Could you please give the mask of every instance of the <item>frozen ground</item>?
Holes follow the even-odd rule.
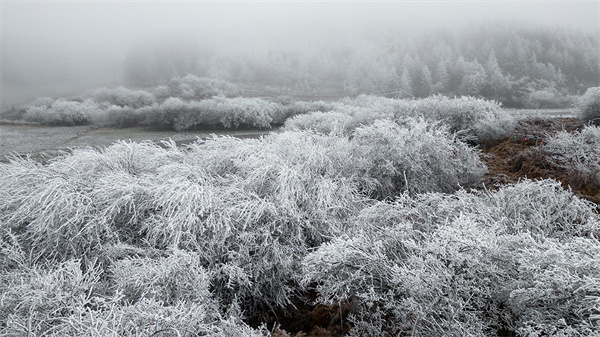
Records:
[[[127,128],[101,128],[93,126],[54,127],[31,125],[0,125],[0,159],[11,153],[26,154],[39,154],[64,149],[83,146],[106,146],[118,140],[152,140],[156,141],[172,139],[181,144],[198,138],[208,137],[212,134],[246,137],[256,137],[274,130],[206,130],[191,132],[158,131],[141,127]]]

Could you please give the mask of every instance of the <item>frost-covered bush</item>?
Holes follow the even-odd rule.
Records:
[[[68,156],[58,158],[47,166],[38,165],[31,161],[18,159],[8,164],[0,164],[0,225],[17,233],[27,249],[33,248],[47,259],[63,260],[73,256],[94,256],[105,245],[121,242],[164,249],[179,248],[199,252],[200,265],[211,270],[216,294],[224,303],[231,303],[237,296],[243,306],[286,305],[295,292],[293,281],[296,277],[298,263],[308,250],[343,230],[344,219],[356,212],[367,200],[358,190],[358,169],[351,156],[351,144],[347,138],[301,133],[287,133],[260,140],[242,140],[230,138],[218,138],[193,146],[186,153],[173,147],[165,149],[151,143],[119,143],[101,151],[81,149]]]
[[[131,127],[139,125],[143,121],[145,117],[143,113],[144,109],[135,109],[127,107],[113,106],[103,111],[105,112],[101,114],[95,119],[93,124],[100,125],[106,125],[120,127]],[[99,118],[103,118],[103,120]]]
[[[564,190],[559,182],[552,180],[541,180],[537,181],[523,180],[517,184],[502,186],[495,191],[473,191],[469,193],[462,190],[452,194],[428,193],[410,197],[403,195],[396,199],[393,208],[383,203],[363,211],[359,222],[365,226],[374,222],[382,222],[384,218],[386,224],[410,220],[417,226],[443,225],[445,221],[456,219],[464,214],[468,214],[502,226],[507,233],[518,233],[524,231],[543,237],[561,238],[579,236],[600,235],[600,220],[593,203],[577,197],[570,191]]]
[[[56,98],[50,97],[39,97],[30,103],[23,106],[23,108],[36,107],[41,107],[50,108],[53,102],[56,101]]]
[[[158,86],[151,92],[161,101],[174,97],[186,100],[201,100],[211,98],[215,96],[235,97],[240,95],[241,91],[235,84],[222,80],[203,77],[199,77],[194,75],[188,75],[184,77],[172,78],[166,86]]]
[[[114,89],[101,88],[89,94],[85,101],[45,98],[26,106],[25,120],[38,123],[70,125],[87,123],[126,127],[140,124],[182,130],[205,127],[243,128],[269,128],[275,125],[286,125],[287,129],[303,130],[312,129],[325,133],[338,129],[349,135],[358,127],[371,124],[378,119],[394,120],[401,123],[406,119],[422,118],[430,122],[440,122],[448,126],[450,131],[485,146],[510,133],[515,125],[514,119],[503,111],[498,103],[470,97],[451,99],[440,95],[418,100],[408,100],[362,95],[354,99],[345,98],[335,102],[296,102],[283,104],[258,98],[231,97],[239,94],[239,89],[231,83],[188,75],[183,78],[175,78],[166,86],[159,86],[150,91],[128,89],[121,87]]]
[[[274,118],[274,123],[280,125],[284,124],[289,118],[299,115],[305,114],[311,112],[325,112],[330,111],[334,109],[333,103],[326,102],[322,101],[297,101],[292,103],[285,105],[283,111]]]
[[[182,249],[199,253],[198,266],[210,269],[213,290],[224,303],[232,303],[237,296],[245,309],[264,306],[284,307],[296,292],[294,286],[299,262],[308,251],[344,231],[346,222],[370,201],[369,196],[390,197],[405,190],[405,184],[389,186],[390,182],[408,180],[408,191],[457,189],[459,184],[481,174],[482,164],[477,160],[472,167],[464,165],[477,158],[477,154],[446,134],[421,122],[406,130],[390,122],[374,124],[353,138],[309,132],[285,132],[254,140],[245,140],[223,137],[196,144],[184,151],[171,144],[165,149],[151,143],[119,143],[102,150],[79,149],[44,166],[25,159],[16,159],[7,164],[0,164],[0,225],[15,232],[26,246],[51,260],[64,260],[72,257],[95,256],[104,246],[119,243],[158,249]],[[383,173],[376,168],[387,159],[392,167]],[[137,260],[127,270],[135,269],[137,264],[151,265],[157,261]],[[427,149],[411,146],[414,139],[422,139]],[[441,175],[418,179],[419,171]],[[378,152],[390,154],[390,158],[379,158]],[[391,150],[385,140],[399,146]],[[411,163],[401,161],[413,156]],[[433,167],[444,164],[443,171]]]
[[[23,117],[25,121],[50,125],[79,125],[88,124],[99,113],[100,107],[95,103],[89,100],[86,100],[82,102],[72,101],[68,101],[63,99],[54,100],[49,106],[48,101],[44,101],[42,104],[36,105],[31,105],[26,108],[26,112]]]
[[[379,198],[392,197],[407,191],[412,194],[437,191],[442,192],[451,192],[461,187],[474,186],[479,182],[486,169],[485,165],[480,161],[477,152],[448,133],[443,127],[423,121],[412,120],[408,121],[402,126],[390,121],[381,120],[375,122],[371,125],[360,127],[353,134],[352,142],[355,146],[355,158],[364,162],[362,175],[378,182],[374,188],[368,191],[369,195]]]
[[[349,127],[353,117],[345,113],[331,111],[329,112],[321,112],[318,111],[292,117],[285,122],[285,128],[293,130],[314,130],[318,132],[325,133],[338,132],[343,133]]]
[[[587,124],[592,124],[600,126],[600,87],[592,87],[587,90],[585,94],[581,97],[577,103],[577,106],[579,110],[581,120]]]
[[[344,131],[349,134],[357,127],[370,124],[379,119],[392,119],[401,123],[408,118],[422,118],[430,122],[438,122],[446,125],[451,133],[458,133],[462,137],[476,142],[481,145],[488,145],[503,137],[514,129],[516,122],[514,118],[502,110],[499,103],[471,97],[450,98],[439,95],[417,100],[395,99],[364,95],[362,95],[354,99],[346,98],[334,103],[332,111],[328,113],[319,113],[315,112],[289,119],[285,127],[296,129],[308,129],[312,128],[326,132],[331,132],[330,125],[336,126],[340,124],[344,124]]]
[[[2,304],[0,308],[0,320],[6,323],[0,329],[13,330],[19,331],[23,334],[30,333],[43,336],[45,331],[51,330],[60,318],[72,314],[71,310],[77,308],[85,311],[85,305],[90,303],[95,295],[92,290],[102,291],[103,287],[100,286],[101,270],[92,266],[87,266],[87,270],[82,270],[81,261],[71,260],[59,264],[55,267],[49,270],[37,266],[31,267],[24,265],[20,268],[9,272],[3,272],[0,277],[0,292],[2,296]]]
[[[516,125],[516,121],[502,109],[499,103],[492,101],[465,96],[452,99],[441,95],[437,95],[423,99],[411,101],[408,110],[401,109],[396,111],[397,118],[401,117],[406,114],[420,116],[429,120],[439,121],[448,126],[451,133],[462,132],[469,136],[473,137],[478,144],[484,144],[492,142],[504,136],[512,131]]]
[[[150,335],[162,331],[183,336],[193,336],[200,332],[209,336],[267,336],[266,328],[252,329],[242,322],[237,312],[221,312],[217,301],[211,297],[207,278],[202,269],[193,268],[194,255],[180,252],[161,259],[139,265],[140,259],[124,260],[116,263],[113,269],[127,267],[131,269],[118,271],[116,284],[112,285],[99,264],[85,263],[79,260],[69,260],[47,268],[23,265],[20,269],[2,273],[0,277],[0,291],[2,297],[0,333],[9,335],[78,336],[119,336]],[[127,280],[128,276],[137,272],[147,283],[140,287],[138,278]],[[135,298],[124,294],[137,286],[141,290]],[[165,275],[161,267],[169,268]]]
[[[530,93],[526,96],[527,100],[525,103],[525,108],[539,109],[566,108],[572,106],[573,103],[577,101],[577,96],[563,94],[554,89],[546,88],[548,89],[534,91]]]
[[[297,102],[286,105],[257,98],[242,98],[212,97],[199,100],[191,100],[175,96],[155,99],[153,95],[143,91],[131,91],[122,87],[115,89],[100,89],[91,93],[89,99],[83,101],[47,98],[39,99],[26,107],[25,120],[32,122],[54,125],[69,125],[90,124],[108,126],[126,127],[144,125],[173,129],[178,131],[196,128],[266,128],[283,124],[288,117],[309,111],[325,110],[330,106],[323,102]]]
[[[554,181],[524,181],[492,191],[454,191],[461,186],[476,185],[485,169],[476,151],[446,131],[445,126],[405,117],[400,123],[382,119],[357,128],[351,136],[310,131],[287,131],[256,139],[216,137],[178,149],[173,142],[163,144],[120,142],[103,149],[80,148],[42,165],[24,157],[0,164],[0,300],[0,334],[60,336],[69,335],[97,336],[150,335],[158,331],[183,336],[268,336],[266,328],[251,329],[245,322],[261,323],[296,312],[294,306],[304,289],[316,289],[318,303],[347,305],[353,316],[341,318],[352,325],[351,336],[476,336],[501,334],[592,336],[600,329],[600,297],[600,219],[594,204],[578,198]],[[171,100],[175,117],[179,107],[193,104],[179,99]],[[140,110],[157,109],[158,103]]]
[[[358,127],[371,124],[375,121],[381,119],[394,120],[394,115],[390,107],[378,103],[376,98],[374,102],[357,101],[360,99],[371,98],[372,101],[374,96],[360,96],[356,100],[344,99],[339,102],[334,103],[334,110],[322,112],[317,111],[289,118],[285,123],[285,127],[289,129],[304,130],[313,129],[320,132],[329,133],[337,130],[349,135]],[[374,103],[370,106],[366,103]]]
[[[170,98],[161,104],[137,110],[137,115],[144,116],[144,124],[171,128],[179,131],[202,127],[213,127],[236,128],[242,127],[257,128],[270,128],[274,117],[282,110],[282,106],[278,103],[269,102],[258,98],[231,98],[216,97],[200,101],[191,101],[187,102],[178,98]]]
[[[548,181],[534,182],[526,181],[497,191],[473,194],[462,191],[454,195],[427,194],[412,198],[405,195],[393,203],[380,203],[364,210],[354,221],[352,234],[331,241],[308,255],[303,262],[303,285],[316,288],[319,296],[316,302],[326,304],[349,302],[353,307],[351,336],[375,335],[382,336],[410,335],[419,336],[469,336],[496,335],[503,331],[512,331],[519,335],[588,336],[597,334],[599,329],[600,244],[593,236],[600,227],[600,219],[592,204],[579,200],[569,192],[555,190],[559,183]],[[551,229],[539,228],[530,221],[550,224]],[[592,231],[579,230],[577,226],[593,225]],[[564,196],[571,200],[572,205],[564,203]],[[570,224],[562,228],[563,220]],[[558,198],[551,195],[558,192]]]
[[[578,176],[582,183],[586,183],[590,182],[600,186],[600,126],[588,125],[581,130],[572,132],[562,131],[547,138],[541,150],[547,153],[549,158],[554,164],[567,170]]]
[[[153,94],[143,90],[132,90],[122,87],[112,89],[102,88],[95,90],[88,95],[94,102],[101,103],[108,103],[108,104],[120,107],[126,107],[136,109],[154,104],[156,103],[156,99]]]
[[[353,214],[365,200],[356,189],[356,170],[349,155],[350,145],[347,139],[306,133],[285,133],[260,140],[239,140],[231,138],[221,138],[193,146],[190,153],[180,165],[170,167],[161,174],[167,183],[153,186],[149,193],[156,196],[153,204],[159,206],[154,216],[142,224],[148,240],[160,246],[176,246],[198,250],[206,263],[212,266],[215,275],[213,285],[226,303],[237,296],[250,306],[249,298],[256,305],[266,304],[282,306],[286,304],[295,291],[292,285],[296,276],[298,263],[310,247],[314,247],[343,229],[344,219]]]
[[[183,113],[187,110],[193,109],[193,105],[186,102],[179,98],[173,97],[167,99],[159,105],[155,105],[139,109],[139,114],[143,116],[143,123],[147,125],[156,127],[174,129],[175,121],[179,115]],[[198,115],[202,114],[202,111],[195,111]]]
[[[178,116],[175,119],[174,126],[176,130],[183,130],[201,126],[220,125],[226,128],[237,128],[241,127],[262,128],[270,128],[274,117],[283,109],[281,104],[267,101],[257,98],[224,98],[216,97],[211,99],[185,104],[180,108]]]
[[[181,251],[175,251],[172,255],[160,258],[140,257],[130,257],[115,262],[111,268],[111,276],[114,281],[114,285],[123,293],[127,301],[137,302],[140,298],[151,299],[170,306],[182,302],[209,303],[211,295],[209,290],[210,284],[210,273],[201,265],[202,261],[198,254]],[[216,305],[212,310],[217,310]]]

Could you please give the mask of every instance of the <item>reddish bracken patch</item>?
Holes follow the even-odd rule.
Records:
[[[563,130],[570,132],[580,129],[582,125],[577,118],[564,118],[542,119],[535,118],[520,121],[514,134],[507,137],[498,144],[490,148],[483,150],[482,157],[489,170],[484,179],[487,188],[493,188],[497,184],[513,183],[523,178],[538,179],[552,178],[562,183],[565,188],[570,187],[576,195],[600,205],[600,187],[594,180],[582,173],[567,171],[552,164],[548,157],[539,147],[539,142],[531,142],[523,141],[521,135],[532,135],[542,139]]]

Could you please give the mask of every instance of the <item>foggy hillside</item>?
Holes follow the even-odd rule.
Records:
[[[422,97],[437,93],[449,95],[473,95],[499,100],[510,106],[526,106],[530,100],[559,105],[569,101],[569,95],[580,94],[588,87],[598,85],[598,4],[589,2],[538,3],[382,3],[372,4],[350,3],[194,3],[24,2],[4,2],[2,10],[2,106],[21,105],[39,96],[72,96],[100,86],[115,87],[121,85],[137,88],[163,84],[174,77],[192,74],[244,84],[256,89],[257,95],[269,93],[332,95],[383,94],[401,91],[400,95]],[[486,80],[495,84],[483,85]]]

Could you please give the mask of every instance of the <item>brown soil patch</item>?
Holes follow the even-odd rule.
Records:
[[[347,316],[352,313],[354,308],[351,303],[345,302],[328,306],[320,304],[314,305],[317,295],[313,289],[303,295],[299,296],[293,300],[294,307],[288,312],[292,313],[290,317],[283,318],[277,321],[277,327],[274,331],[273,336],[276,337],[340,337],[345,335],[350,329],[350,325]]]
[[[596,203],[600,205],[600,187],[594,180],[582,173],[567,171],[552,164],[548,157],[539,147],[541,141],[533,142],[525,142],[524,137],[528,135],[544,138],[563,130],[570,132],[580,129],[582,125],[577,118],[558,118],[548,119],[534,118],[520,121],[513,135],[505,138],[498,144],[490,148],[483,150],[482,157],[489,170],[484,179],[486,187],[493,189],[498,184],[514,183],[523,178],[536,179],[552,178],[562,183],[565,188],[570,187],[576,195]]]

